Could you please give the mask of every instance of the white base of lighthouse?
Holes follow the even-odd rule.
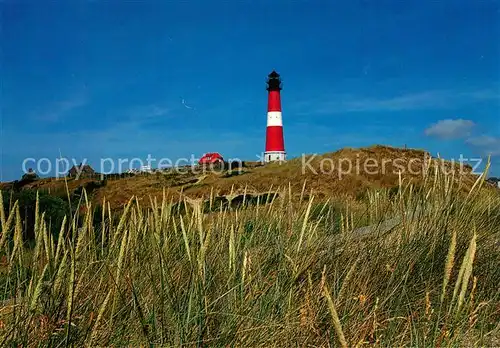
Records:
[[[282,151],[270,151],[264,153],[264,162],[267,163],[277,161],[285,161],[286,159],[286,152]]]

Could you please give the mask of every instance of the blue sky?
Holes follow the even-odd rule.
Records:
[[[1,181],[20,178],[24,158],[47,158],[52,161],[61,156],[87,162],[99,168],[100,158],[177,158],[217,151],[228,157],[254,160],[264,149],[267,99],[265,77],[274,68],[283,76],[282,104],[286,146],[289,157],[334,151],[340,148],[382,144],[423,148],[447,158],[493,156],[492,175],[500,175],[500,5],[499,1],[274,1],[62,1],[4,1],[0,2],[1,96]]]

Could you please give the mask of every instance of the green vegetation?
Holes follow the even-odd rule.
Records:
[[[32,240],[35,236],[35,213],[37,198],[37,191],[33,190],[24,190],[20,191],[10,191],[8,195],[3,196],[3,213],[6,214],[11,211],[16,201],[18,206],[23,229],[22,233],[25,240]],[[45,191],[39,191],[38,198],[39,210],[44,213],[44,220],[46,221],[48,230],[55,236],[59,233],[62,222],[65,216],[71,214],[70,206],[67,199],[52,195]]]
[[[319,201],[312,192],[282,190],[278,198],[264,205],[229,205],[205,214],[202,200],[186,200],[183,212],[173,209],[175,202],[152,198],[148,208],[132,197],[117,219],[103,201],[99,222],[95,221],[95,209],[83,190],[79,209],[63,220],[60,234],[51,234],[42,207],[42,197],[35,200],[35,247],[24,246],[22,235],[23,224],[18,203],[11,204],[8,213],[1,206],[0,269],[0,346],[281,346],[499,346],[500,339],[500,198],[497,192],[484,189],[484,177],[479,178],[467,194],[450,176],[440,176],[436,170],[436,175],[427,175],[419,187],[402,183],[397,192],[387,190],[371,191],[360,201],[348,203],[330,200]],[[399,216],[402,221],[389,231],[377,230],[378,223]],[[371,232],[360,234],[355,228],[375,224]]]

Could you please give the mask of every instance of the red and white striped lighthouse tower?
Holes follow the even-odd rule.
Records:
[[[284,146],[283,128],[280,95],[280,90],[282,89],[280,76],[274,69],[268,76],[267,84],[268,98],[267,128],[266,131],[266,143],[264,157],[264,162],[279,161],[284,161],[286,158],[286,154]]]

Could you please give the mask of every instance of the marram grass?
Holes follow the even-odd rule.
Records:
[[[419,189],[401,184],[398,194],[392,196],[382,192],[370,193],[367,200],[349,206],[332,200],[323,205],[304,195],[305,185],[297,203],[289,186],[281,190],[278,198],[264,204],[238,208],[222,207],[204,215],[199,201],[185,200],[186,209],[180,214],[164,196],[162,203],[152,199],[147,208],[132,197],[117,219],[103,200],[102,223],[95,225],[90,215],[93,210],[86,197],[81,204],[89,207],[83,215],[66,216],[58,236],[49,235],[49,223],[36,205],[35,245],[28,246],[23,240],[23,224],[17,203],[0,207],[0,254],[2,262],[0,270],[0,346],[48,347],[143,346],[173,347],[186,346],[273,346],[350,347],[373,346],[500,346],[500,199],[498,194],[483,190],[481,177],[468,195],[461,195],[451,184],[450,178],[435,174]],[[388,231],[379,230],[380,222],[400,216],[400,222]],[[368,224],[374,226],[370,233],[359,234],[356,228]]]

